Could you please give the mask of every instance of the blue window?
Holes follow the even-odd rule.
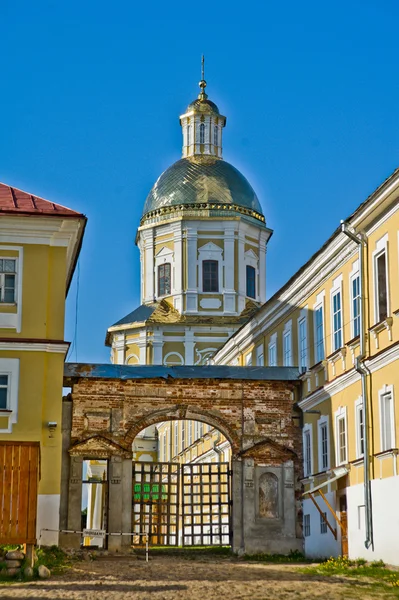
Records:
[[[7,409],[8,383],[8,375],[0,375],[0,409]]]
[[[318,363],[324,359],[324,335],[323,312],[323,306],[321,306],[315,310],[315,316],[316,350],[316,362]]]
[[[353,337],[356,337],[360,335],[360,316],[361,304],[360,299],[361,301],[360,290],[360,278],[358,274],[357,276],[352,279],[352,299],[353,321]]]
[[[202,123],[200,126],[200,143],[203,144],[205,143],[205,125]]]
[[[256,275],[255,268],[247,265],[246,268],[246,295],[251,298],[255,298],[256,296]]]
[[[342,292],[338,291],[334,293],[332,300],[333,300],[333,351],[339,350],[342,346],[342,320],[341,297],[341,293]]]

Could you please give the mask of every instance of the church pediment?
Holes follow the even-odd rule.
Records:
[[[90,438],[89,438],[75,444],[69,449],[69,454],[72,456],[83,456],[99,458],[109,458],[112,456],[119,456],[125,458],[129,458],[132,456],[132,452],[110,440],[101,436],[95,436]]]
[[[171,255],[173,255],[173,250],[167,247],[162,247],[156,255],[156,259],[160,259],[164,257],[168,257]]]
[[[221,248],[212,242],[209,242],[204,245],[198,248],[199,252],[202,253],[209,253],[213,254],[215,253],[219,253],[219,254],[223,252],[222,248]]]
[[[252,249],[249,250],[245,252],[245,257],[250,259],[257,260],[258,260],[258,257]]]
[[[269,461],[284,462],[287,460],[293,460],[297,454],[294,451],[287,447],[279,444],[269,439],[265,439],[260,442],[256,443],[252,446],[242,451],[240,455],[245,458],[256,458],[258,462],[259,460]]]

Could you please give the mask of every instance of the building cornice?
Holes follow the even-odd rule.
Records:
[[[0,351],[29,351],[44,352],[66,354],[71,343],[61,340],[47,340],[24,338],[0,338]]]

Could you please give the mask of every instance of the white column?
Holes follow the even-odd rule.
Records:
[[[183,295],[183,262],[182,227],[180,222],[174,226],[174,254],[173,269],[174,269],[172,285],[172,293],[174,297],[174,308],[180,312],[182,311],[183,307],[183,301],[182,303]]]
[[[224,287],[223,291],[224,295],[224,313],[232,314],[236,312],[236,303],[235,298],[236,294],[235,289],[235,239],[234,224],[230,223],[225,227],[224,238]]]
[[[186,231],[186,243],[187,247],[186,252],[187,262],[184,266],[187,273],[186,311],[187,312],[194,313],[198,312],[198,293],[197,272],[198,268],[197,251],[197,227],[188,227]]]
[[[154,298],[154,233],[153,229],[148,229],[150,230],[143,231],[144,249],[144,302],[152,302]]]
[[[260,233],[259,254],[259,289],[258,294],[260,303],[264,303],[266,300],[266,247],[267,239],[265,234],[263,231]]]
[[[245,254],[245,236],[239,227],[238,240],[238,290],[239,294],[238,303],[238,312],[240,313],[245,309],[246,283]]]
[[[153,336],[153,357],[152,364],[157,365],[162,365],[163,359],[163,336],[162,331],[154,331]]]
[[[194,365],[194,334],[191,330],[186,330],[185,333],[185,339],[184,343],[185,349],[185,364],[188,365]]]

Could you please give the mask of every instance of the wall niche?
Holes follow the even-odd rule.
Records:
[[[279,518],[279,493],[278,495],[279,482],[278,477],[272,473],[265,473],[260,476],[259,483],[259,516],[269,518]]]

